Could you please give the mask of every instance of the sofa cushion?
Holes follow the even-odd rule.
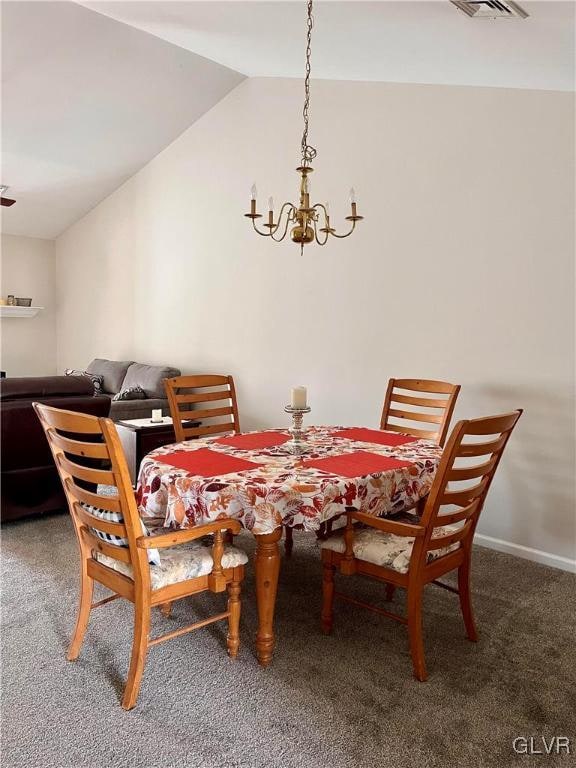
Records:
[[[151,585],[152,589],[156,590],[166,586],[209,574],[212,570],[213,565],[212,550],[201,539],[173,547],[163,548],[160,564],[150,566]],[[225,543],[221,566],[226,569],[246,564],[248,560],[247,556],[242,550]],[[133,572],[132,565],[109,557],[96,551],[96,559],[103,564],[133,579]]]
[[[54,397],[89,396],[94,394],[94,388],[90,378],[79,376],[49,376],[45,377],[17,377],[0,379],[0,400],[7,401],[25,399],[31,400],[35,399],[40,400]]]
[[[122,383],[122,389],[126,389],[138,386],[142,388],[148,398],[162,398],[166,397],[163,383],[163,379],[175,377],[180,375],[180,371],[174,368],[165,366],[155,366],[136,363],[132,363],[127,370],[126,375]]]
[[[163,398],[151,398],[153,399],[112,401],[110,411],[110,418],[116,422],[129,419],[147,418],[151,418],[153,409],[162,409],[163,416],[169,415],[169,408],[167,399]]]
[[[126,373],[133,361],[116,361],[104,359],[94,359],[86,368],[86,373],[97,374],[103,376],[103,392],[114,394],[121,390]]]

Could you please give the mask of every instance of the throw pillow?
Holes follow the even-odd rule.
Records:
[[[137,400],[146,399],[146,394],[143,389],[139,386],[134,386],[121,391],[114,395],[113,400],[116,401]]]
[[[81,506],[86,509],[89,513],[98,518],[110,522],[123,522],[122,514],[100,508],[81,502]],[[97,537],[113,545],[128,548],[128,540],[124,538],[98,530],[94,528],[92,531]],[[160,555],[158,549],[147,548],[148,560],[151,565],[160,565]],[[151,536],[150,532],[145,525],[144,521],[140,520],[143,536]]]
[[[65,376],[85,376],[91,379],[92,383],[94,387],[94,396],[99,395],[103,393],[103,376],[89,373],[86,371],[71,369],[65,369]]]

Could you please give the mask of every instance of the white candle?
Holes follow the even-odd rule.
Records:
[[[157,423],[157,422],[161,422],[163,421],[162,414],[162,409],[152,409],[152,416],[151,421]]]
[[[303,409],[307,407],[307,392],[306,387],[302,386],[297,386],[291,389],[291,404],[292,408],[299,408]]]

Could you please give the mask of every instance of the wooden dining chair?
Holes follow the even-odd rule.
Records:
[[[436,475],[421,518],[412,523],[377,517],[358,512],[348,512],[346,529],[322,542],[323,583],[322,628],[325,633],[331,633],[333,625],[333,603],[335,597],[407,624],[415,678],[423,682],[427,678],[422,633],[422,591],[427,584],[433,583],[459,595],[461,609],[468,639],[476,642],[477,636],[470,594],[471,553],[474,534],[486,496],[507,442],[522,412],[518,410],[504,415],[460,421],[453,430]],[[359,574],[407,591],[407,617],[366,603],[335,591],[334,575],[337,568],[344,575]],[[440,581],[440,577],[454,570],[458,573],[457,589]]]
[[[121,597],[134,604],[134,630],[130,665],[122,702],[123,709],[131,709],[136,702],[148,649],[160,643],[216,621],[228,619],[227,649],[231,657],[237,657],[239,645],[240,592],[247,556],[239,550],[224,544],[222,531],[239,533],[239,521],[227,518],[185,530],[171,531],[151,536],[139,516],[128,468],[116,428],[111,420],[63,410],[34,402],[34,407],[45,431],[67,499],[79,546],[81,584],[78,616],[67,657],[71,661],[78,657],[92,609]],[[228,590],[227,609],[216,615],[150,639],[151,607],[158,606],[167,614],[172,601],[207,591],[222,592]],[[113,591],[111,595],[92,603],[95,582]],[[213,533],[213,544],[210,548],[198,539]]]
[[[190,375],[164,379],[164,383],[174,427],[177,443],[196,437],[215,435],[233,431],[240,432],[240,425],[233,377],[228,375]]]
[[[431,439],[443,447],[457,399],[461,387],[447,382],[430,380],[404,379],[393,379],[389,380],[382,412],[380,429],[409,434],[419,438]],[[428,424],[437,425],[432,429],[421,428]],[[412,406],[421,410],[411,410]]]
[[[414,436],[419,438],[431,440],[443,446],[461,386],[434,380],[400,379],[391,378],[388,384],[381,416],[380,429]],[[321,541],[331,534],[334,521],[331,520],[321,524],[317,537]],[[425,496],[402,510],[401,514],[405,515],[415,509],[421,512],[426,501]],[[435,429],[422,429],[423,424],[437,424]],[[404,408],[405,406],[416,407],[424,410],[417,411]],[[393,588],[390,588],[389,595],[393,595]],[[418,396],[406,392],[418,393]],[[432,394],[437,397],[428,397]]]

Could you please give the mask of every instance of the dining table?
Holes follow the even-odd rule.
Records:
[[[405,434],[361,427],[311,426],[304,431],[304,454],[292,454],[289,430],[275,429],[190,440],[161,447],[146,455],[141,462],[136,493],[140,515],[144,521],[173,529],[182,529],[228,517],[236,519],[256,538],[255,574],[258,621],[256,649],[259,662],[266,667],[272,660],[275,643],[274,616],[280,564],[280,541],[284,527],[317,532],[329,521],[352,509],[378,517],[395,514],[414,507],[430,490],[443,451],[436,443]]]

